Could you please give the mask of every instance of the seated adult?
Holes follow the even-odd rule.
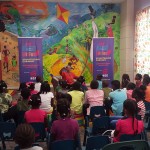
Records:
[[[70,66],[66,66],[66,71],[62,71],[61,75],[63,80],[65,80],[66,81],[68,85],[71,85],[76,81],[74,80],[78,78],[75,74],[70,71],[71,69],[71,67]]]
[[[127,98],[126,90],[124,89],[120,89],[120,81],[116,80],[113,80],[111,83],[113,91],[109,93],[109,96],[112,100],[112,105],[111,107],[114,114],[114,115],[119,116],[121,116],[123,111],[123,103]]]
[[[113,141],[115,142],[119,142],[120,140],[120,136],[124,134],[128,134],[133,135],[140,134],[144,129],[144,125],[142,121],[141,120],[137,120],[135,116],[136,116],[137,112],[137,105],[135,101],[128,99],[124,101],[123,106],[124,114],[125,114],[124,118],[121,119],[117,121],[116,128],[114,133],[114,137]]]

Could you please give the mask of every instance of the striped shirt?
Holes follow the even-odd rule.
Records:
[[[138,115],[140,115],[142,120],[144,119],[145,113],[146,111],[144,102],[142,100],[137,103],[138,107],[139,109],[140,107],[140,112],[139,110]]]

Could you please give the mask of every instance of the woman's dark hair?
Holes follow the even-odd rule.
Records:
[[[130,82],[128,83],[126,88],[128,89],[126,90],[134,90],[136,86],[135,83]]]
[[[40,93],[42,93],[42,94],[50,92],[51,90],[49,83],[45,82],[44,81],[41,85]]]
[[[61,118],[64,118],[68,116],[70,112],[70,104],[67,98],[63,98],[59,99],[59,101],[57,103],[57,111],[60,115]]]
[[[138,133],[138,120],[136,120],[137,122],[137,127],[135,131],[134,126],[134,122],[138,112],[138,108],[137,104],[134,100],[128,99],[124,101],[123,106],[123,110],[124,108],[127,112],[129,116],[130,115],[133,119],[132,120],[132,127],[135,135],[136,134]]]
[[[31,104],[32,108],[39,108],[39,107],[41,104],[41,98],[39,94],[34,94],[30,97],[29,104],[30,106]]]
[[[98,74],[96,78],[96,80],[100,80],[101,81],[103,77],[103,75],[102,74]]]
[[[23,98],[24,99],[28,99],[30,95],[30,90],[27,88],[25,88],[21,90],[21,95]]]
[[[102,83],[102,87],[105,88],[109,86],[109,84],[108,80],[103,80]]]
[[[130,78],[128,74],[123,74],[122,77],[122,88],[126,88],[127,84],[130,82]]]
[[[120,81],[118,80],[113,80],[112,82],[111,80],[112,89],[115,90],[120,89]]]
[[[135,75],[135,80],[142,80],[142,75],[138,73]]]
[[[98,81],[96,80],[92,80],[90,84],[90,88],[93,89],[97,89],[99,85]]]
[[[136,99],[136,101],[143,100],[145,99],[145,93],[146,87],[142,85],[141,86],[134,89],[132,95],[132,97]]]
[[[75,84],[72,85],[72,89],[74,90],[81,91],[81,83],[77,81],[73,83]]]
[[[21,149],[29,148],[32,147],[33,142],[34,144],[35,138],[35,132],[33,128],[30,124],[25,123],[23,124],[18,125],[18,127],[16,129],[14,139],[16,143],[17,144],[18,144]]]

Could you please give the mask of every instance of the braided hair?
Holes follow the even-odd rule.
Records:
[[[123,107],[125,111],[126,109],[127,115],[132,117],[132,128],[134,132],[134,134],[137,134],[138,132],[138,120],[136,120],[137,122],[137,127],[135,131],[134,127],[134,123],[135,119],[137,116],[138,111],[138,107],[136,102],[130,99],[126,99],[128,100],[125,100],[123,106]]]
[[[16,143],[17,144],[18,144],[21,149],[28,148],[32,147],[33,142],[34,144],[35,138],[35,132],[33,128],[30,124],[25,123],[23,124],[18,125],[17,130],[16,128],[15,135],[14,139]]]

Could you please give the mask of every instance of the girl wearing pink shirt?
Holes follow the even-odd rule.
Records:
[[[103,91],[98,89],[99,84],[97,80],[93,80],[92,82],[91,80],[90,87],[91,89],[87,90],[89,91],[86,91],[85,95],[84,104],[88,104],[90,105],[87,109],[87,115],[91,114],[90,113],[90,108],[94,106],[103,106],[104,97],[104,93]]]
[[[127,89],[127,98],[130,99],[134,100],[136,99],[132,97],[133,90],[135,89],[136,85],[134,83],[130,82],[129,84],[128,82]]]

